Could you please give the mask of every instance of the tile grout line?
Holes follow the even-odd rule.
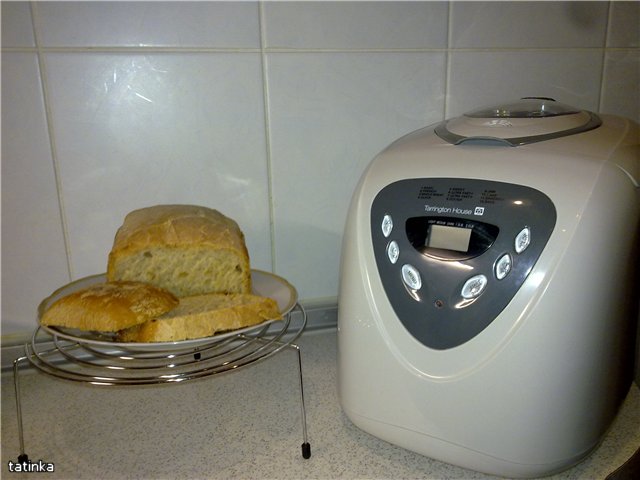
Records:
[[[47,46],[27,47],[23,46],[1,47],[1,51],[6,52],[74,53],[133,53],[137,54],[168,53],[258,53],[262,54],[273,53],[301,54],[318,53],[432,53],[452,52],[471,53],[531,52],[556,52],[595,51],[604,49],[608,51],[633,52],[638,51],[638,47],[633,46],[619,47],[599,46],[535,47],[461,47],[453,48],[449,45],[443,47],[389,48],[303,48],[269,47],[252,48],[246,47],[201,47],[195,46],[177,47],[106,46],[87,46],[83,47],[69,46]]]
[[[597,104],[598,111],[602,111],[603,105],[603,101],[605,90],[605,82],[606,60],[608,51],[607,46],[611,29],[612,19],[612,11],[613,7],[610,1],[608,5],[607,13],[607,17],[606,28],[602,47],[600,77],[600,87],[598,93],[598,100]]]
[[[275,223],[274,188],[274,180],[272,160],[271,130],[270,125],[269,81],[268,81],[267,62],[265,44],[266,45],[264,15],[264,2],[260,1],[258,5],[260,51],[263,99],[264,119],[265,149],[267,177],[267,198],[269,214],[269,225],[271,264],[272,272],[276,273],[276,246]]]
[[[451,2],[448,2],[447,11],[447,41],[445,57],[444,86],[443,110],[442,117],[443,120],[447,119],[449,107],[449,98],[451,74],[451,56],[452,52],[451,48],[452,40],[452,6]]]
[[[62,225],[63,240],[66,254],[66,260],[68,279],[70,282],[73,277],[73,270],[68,225],[68,221],[64,204],[64,199],[55,137],[55,133],[51,109],[48,92],[49,92],[47,71],[42,50],[40,46],[39,32],[37,26],[37,7],[34,2],[30,2],[31,19],[35,45],[36,54],[40,77],[40,87],[42,92],[43,98],[45,118],[47,126],[47,132],[49,139],[49,146],[51,154],[52,165],[57,194],[59,215]]]

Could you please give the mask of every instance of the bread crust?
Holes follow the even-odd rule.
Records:
[[[207,245],[227,248],[247,253],[243,234],[238,225],[234,220],[224,215],[217,210],[199,206],[198,205],[158,205],[135,210],[126,215],[123,224],[117,231],[111,253],[109,257],[109,263],[125,252],[140,250],[153,246],[176,246]]]
[[[85,331],[114,332],[143,323],[150,319],[161,315],[175,308],[179,303],[178,299],[168,291],[151,285],[137,282],[102,282],[77,291],[58,299],[45,311],[40,319],[41,325],[73,328]]]
[[[163,315],[132,328],[119,332],[118,337],[121,342],[169,342],[208,337],[220,332],[238,329],[259,324],[267,320],[273,320],[282,318],[276,302],[272,298],[249,294],[208,294],[181,298],[178,307]]]

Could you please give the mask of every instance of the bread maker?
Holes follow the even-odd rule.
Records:
[[[630,120],[610,115],[598,115],[545,98],[529,98],[477,110],[401,137],[374,158],[359,181],[348,212],[342,249],[338,320],[338,385],[340,402],[348,418],[361,429],[384,440],[432,458],[485,473],[511,477],[541,476],[567,468],[584,458],[603,438],[629,388],[633,373],[638,298],[637,257],[640,198],[639,126]]]

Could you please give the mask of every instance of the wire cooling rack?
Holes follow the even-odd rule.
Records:
[[[145,348],[136,344],[135,349],[121,343],[75,341],[38,327],[25,347],[25,354],[14,361],[13,370],[17,411],[20,452],[18,459],[20,463],[29,460],[25,450],[19,373],[21,365],[27,363],[48,375],[64,379],[103,387],[152,385],[178,383],[236,371],[263,361],[286,349],[293,349],[297,354],[297,370],[299,378],[302,429],[303,433],[302,455],[305,459],[310,458],[311,452],[308,440],[300,348],[295,342],[306,328],[307,318],[304,308],[297,302],[292,311],[285,315],[282,321],[257,326],[236,335],[223,335],[217,340],[215,336],[201,342],[177,342],[169,347],[154,348],[152,344]],[[302,322],[292,322],[292,314],[295,310],[301,314]]]

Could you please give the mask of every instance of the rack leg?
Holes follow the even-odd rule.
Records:
[[[28,462],[28,456],[25,452],[24,443],[24,437],[21,404],[20,386],[19,377],[19,362],[27,359],[27,357],[20,357],[14,360],[13,370],[17,417],[18,437],[19,438],[20,454],[18,457],[18,463]]]
[[[300,349],[298,345],[292,344],[291,347],[295,349],[297,354],[298,364],[299,382],[300,388],[301,410],[301,415],[303,431],[303,442],[301,446],[303,458],[308,459],[311,455],[311,449],[309,441],[308,443],[307,429],[306,414],[303,383],[301,353]]]

